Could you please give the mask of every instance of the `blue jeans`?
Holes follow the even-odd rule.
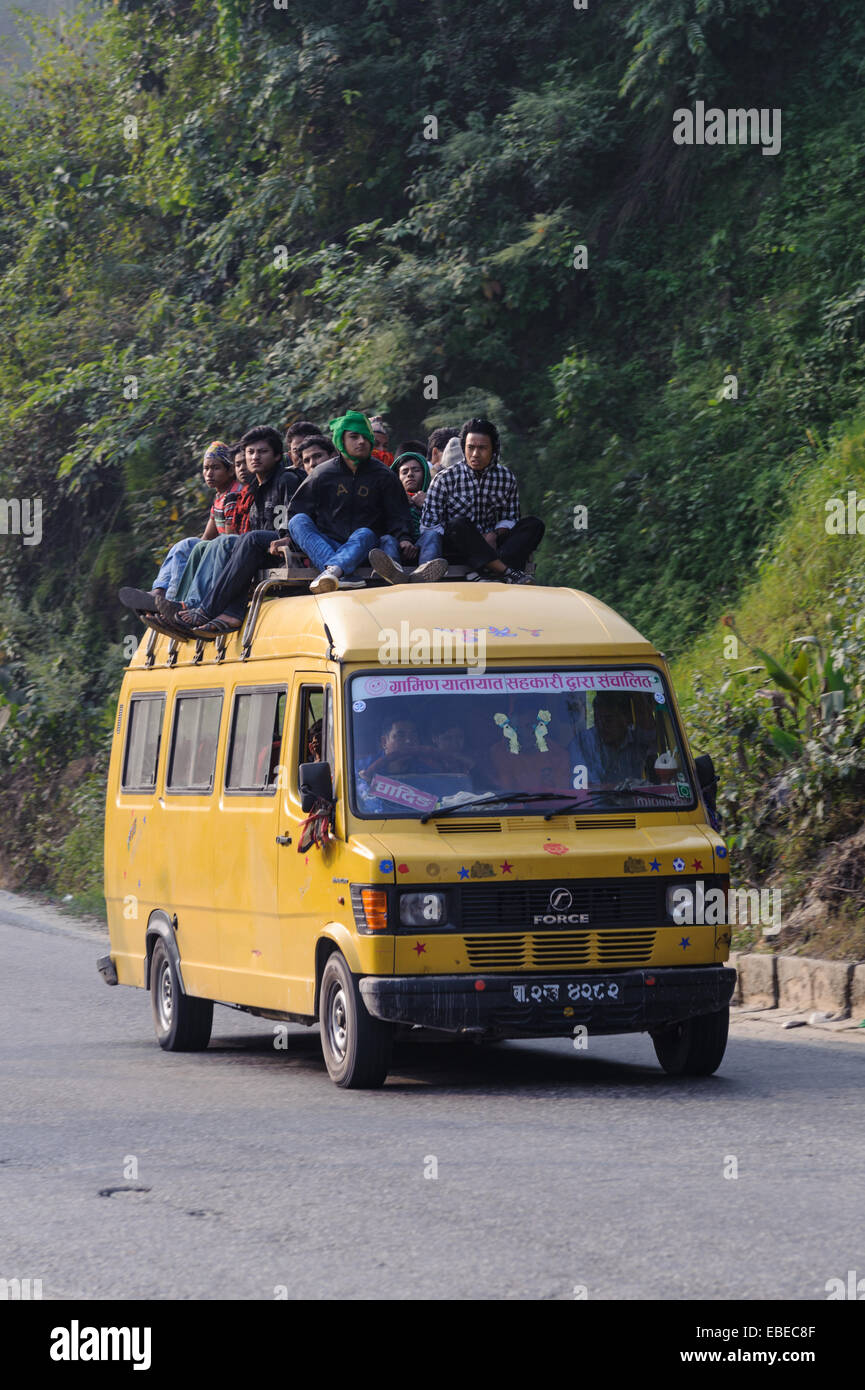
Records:
[[[185,538],[172,546],[163,562],[152,588],[164,590],[167,599],[174,600],[183,571],[192,552],[201,538],[197,536]]]
[[[199,542],[188,561],[178,588],[176,597],[184,601],[189,609],[202,606],[205,598],[227,562],[233,548],[241,538],[236,533],[226,533],[208,541]]]
[[[290,536],[310,559],[315,567],[320,571],[329,566],[338,566],[346,577],[350,576],[358,566],[366,560],[370,550],[377,545],[377,538],[374,532],[368,528],[358,528],[344,542],[324,536],[306,514],[298,514],[288,520],[287,528]]]
[[[419,554],[417,564],[422,565],[430,560],[442,557],[443,545],[443,539],[442,534],[432,529],[422,530],[418,538]]]
[[[439,558],[442,553],[442,536],[436,531],[430,529],[421,532],[415,543],[419,549],[419,554],[416,563],[419,566],[434,558]],[[404,563],[400,552],[398,540],[390,535],[383,535],[379,542],[379,548],[383,551],[392,559],[400,563]]]
[[[401,563],[401,556],[399,548],[399,544],[395,537],[389,534],[385,534],[380,537],[377,548],[381,549],[385,553],[394,561]]]

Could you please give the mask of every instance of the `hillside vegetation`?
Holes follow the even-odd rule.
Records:
[[[791,905],[827,872],[826,848],[857,830],[863,790],[859,537],[825,532],[827,498],[865,487],[865,239],[860,208],[865,152],[858,87],[865,58],[865,10],[851,0],[792,7],[780,0],[625,0],[586,8],[506,0],[291,0],[114,0],[74,26],[34,28],[35,66],[5,89],[0,137],[0,496],[43,499],[42,544],[0,535],[0,697],[10,716],[0,736],[4,881],[98,900],[101,799],[114,700],[132,623],[114,598],[120,582],[148,582],[166,545],[202,524],[198,458],[210,439],[301,416],[323,421],[349,403],[387,412],[400,438],[485,408],[501,422],[528,507],[548,520],[539,577],[588,589],[620,610],[675,660],[694,744],[719,762],[733,873],[744,882],[783,881]],[[765,156],[757,145],[674,145],[673,111],[696,104],[781,111],[782,150]],[[829,950],[858,951],[859,883],[851,869],[832,907]],[[761,663],[746,641],[798,672],[799,695],[762,673],[729,674]],[[825,722],[819,696],[841,685],[844,707]],[[587,529],[575,529],[575,506],[587,507]],[[724,643],[739,632],[738,658]]]

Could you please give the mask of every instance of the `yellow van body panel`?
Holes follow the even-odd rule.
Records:
[[[583,924],[551,931],[529,921],[512,923],[506,934],[369,929],[356,919],[356,896],[364,886],[388,891],[476,885],[573,884],[585,879],[632,883],[660,875],[727,875],[723,839],[708,825],[703,805],[687,811],[629,809],[601,814],[525,815],[444,816],[430,821],[360,817],[349,810],[344,696],[351,674],[379,667],[383,630],[399,632],[408,606],[415,616],[408,629],[432,612],[440,632],[485,632],[486,668],[647,663],[665,675],[678,728],[682,724],[663,656],[626,621],[592,596],[565,588],[448,583],[267,598],[262,604],[253,640],[244,658],[242,632],[222,644],[171,643],[167,637],[144,637],[123,678],[109,774],[105,829],[105,883],[112,956],[120,983],[143,987],[146,982],[146,933],[155,915],[174,929],[186,993],[265,1012],[314,1017],[317,958],[335,946],[356,976],[450,975],[719,964],[729,957],[728,927],[671,927],[657,921],[612,928]],[[266,792],[233,793],[226,790],[226,768],[237,693],[281,690],[285,695],[280,784]],[[300,708],[306,689],[331,690],[335,823],[330,843],[298,852],[304,825],[296,774],[301,744]],[[212,790],[177,794],[166,787],[178,694],[219,691],[222,702]],[[121,785],[132,696],[164,695],[162,730],[152,790],[124,791]],[[683,742],[691,784],[698,786],[692,756]]]

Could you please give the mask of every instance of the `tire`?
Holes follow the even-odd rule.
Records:
[[[153,950],[150,975],[151,1003],[157,1040],[164,1050],[175,1052],[201,1051],[207,1048],[211,1035],[213,1012],[213,1001],[189,996],[183,993],[173,959],[164,940],[159,938]]]
[[[697,1016],[653,1034],[652,1039],[658,1061],[667,1073],[673,1075],[706,1076],[715,1072],[723,1059],[727,1042],[729,1022],[729,1006],[718,1012]]]
[[[369,1015],[356,982],[341,952],[335,951],[327,959],[321,982],[319,1014],[322,1050],[330,1078],[340,1087],[351,1089],[373,1089],[381,1086],[386,1078],[390,1063],[393,1039],[393,1026]]]

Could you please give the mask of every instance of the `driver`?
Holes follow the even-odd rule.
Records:
[[[366,767],[358,769],[357,776],[369,785],[377,774],[392,776],[437,771],[441,765],[434,749],[420,744],[416,725],[412,719],[391,719],[380,738],[381,754],[368,763]]]

